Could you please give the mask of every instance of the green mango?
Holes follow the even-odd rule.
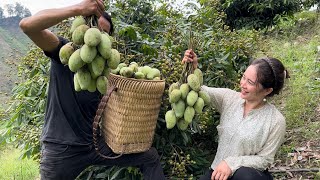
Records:
[[[173,110],[170,110],[166,112],[165,117],[166,125],[167,129],[171,129],[176,125],[177,119]]]
[[[84,24],[83,24],[79,26],[73,31],[72,36],[72,42],[77,45],[83,45],[84,43],[84,37],[86,32],[90,27]]]
[[[84,36],[83,40],[84,38],[84,43],[89,46],[94,47],[98,45],[101,41],[101,33],[99,29],[97,28],[92,28],[94,27],[90,28],[85,32]]]
[[[80,53],[80,49],[77,49],[70,57],[68,63],[69,69],[73,72],[75,72],[86,64],[81,58]]]
[[[108,81],[106,77],[104,76],[100,76],[97,78],[96,85],[96,86],[98,90],[101,94],[106,94],[107,90]]]

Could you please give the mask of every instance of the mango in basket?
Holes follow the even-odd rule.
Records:
[[[120,75],[125,77],[130,78],[133,76],[133,72],[132,68],[128,67],[124,67],[120,69]]]
[[[121,63],[117,66],[121,69],[122,67],[126,67],[129,66],[125,63]]]
[[[139,79],[144,79],[145,77],[145,75],[141,72],[135,72],[134,74],[134,78]]]
[[[151,68],[151,69],[147,74],[146,73],[147,79],[151,80],[155,78],[156,77],[160,77],[160,71],[156,68]]]
[[[138,72],[139,65],[135,62],[131,62],[129,66],[133,71],[134,73]]]
[[[111,69],[111,73],[115,74],[119,74],[120,73],[120,69],[119,66],[115,69]]]
[[[146,65],[140,68],[138,68],[138,71],[140,71],[146,75],[150,72],[152,68],[149,66]]]

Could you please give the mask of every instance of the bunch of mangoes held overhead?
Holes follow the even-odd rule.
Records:
[[[205,106],[210,104],[210,98],[207,92],[201,90],[201,86],[203,83],[203,75],[201,70],[197,68],[193,73],[187,76],[187,82],[180,84],[178,81],[170,85],[168,93],[169,93],[169,100],[172,109],[166,112],[165,117],[166,125],[167,129],[172,129],[176,124],[179,129],[183,131],[187,129],[189,125],[193,120],[196,114],[201,114]]]
[[[73,40],[61,47],[59,54],[60,59],[62,64],[66,64],[73,73],[74,71],[74,85],[75,91],[87,90],[94,93],[97,89],[102,95],[106,93],[107,82],[107,77],[111,70],[117,68],[120,62],[120,54],[117,50],[112,48],[112,37],[106,33],[102,31],[100,31],[98,27],[91,24],[82,16],[77,16],[73,21],[70,30],[71,35],[72,33],[72,39]]]

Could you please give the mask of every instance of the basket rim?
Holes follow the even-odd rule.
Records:
[[[158,80],[154,80],[142,79],[130,78],[115,74],[110,72],[110,75],[118,77],[124,79],[129,79],[133,81],[144,82],[165,82],[165,80],[164,79]]]

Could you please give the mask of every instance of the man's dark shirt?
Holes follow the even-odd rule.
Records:
[[[97,91],[93,93],[86,91],[75,92],[74,87],[74,83],[73,81],[74,73],[69,70],[68,66],[62,64],[59,58],[59,51],[62,46],[68,42],[66,39],[59,37],[60,43],[58,47],[52,52],[44,52],[51,60],[50,76],[45,119],[41,141],[45,141],[54,143],[74,145],[84,145],[92,143],[92,123],[95,116],[96,110],[99,103],[101,94]]]

